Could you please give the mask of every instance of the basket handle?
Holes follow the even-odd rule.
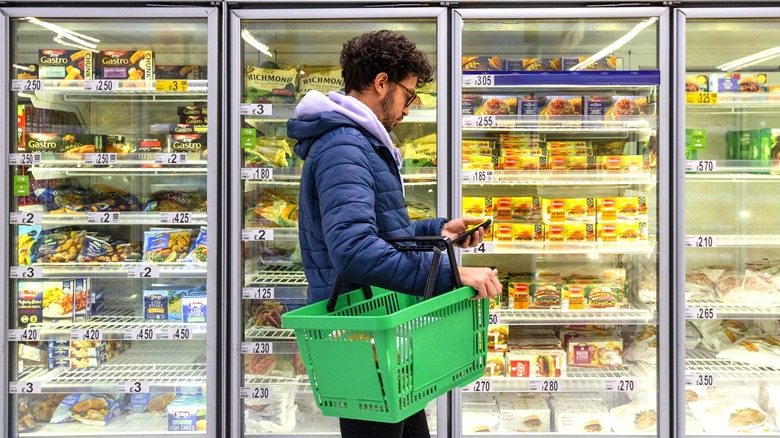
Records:
[[[432,263],[427,277],[423,296],[423,300],[427,300],[432,296],[438,274],[441,256],[443,251],[446,251],[452,268],[453,283],[457,289],[462,287],[462,282],[457,267],[457,263],[451,238],[444,236],[414,236],[410,237],[388,238],[384,240],[391,244],[399,251],[433,251],[433,256]],[[327,311],[332,312],[335,308],[336,303],[343,281],[343,276],[339,273],[336,278],[327,305]],[[372,298],[372,293],[370,285],[364,283],[363,289],[366,300]],[[399,243],[414,243],[417,245],[399,245]]]

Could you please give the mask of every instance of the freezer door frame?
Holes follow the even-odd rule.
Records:
[[[437,67],[436,78],[440,91],[448,82],[448,45],[447,8],[437,7],[361,8],[341,8],[328,9],[228,9],[226,15],[229,21],[229,71],[233,71],[233,76],[225,78],[229,90],[226,111],[227,117],[228,145],[234,145],[238,145],[241,120],[238,108],[241,102],[242,78],[234,75],[242,70],[242,41],[240,36],[242,20],[338,20],[342,19],[376,21],[432,18],[436,20]],[[241,249],[241,230],[243,226],[243,206],[235,202],[228,206],[230,218],[228,241],[230,246],[230,290],[234,291],[228,298],[230,315],[242,315],[241,291],[243,286],[243,267]],[[437,183],[436,202],[438,214],[442,215],[448,211],[449,163],[449,133],[447,124],[449,107],[446,91],[437,94]],[[230,331],[230,403],[231,408],[230,429],[232,438],[243,436],[243,416],[239,389],[242,385],[243,373],[240,346],[243,337],[241,320],[233,320]],[[233,153],[231,146],[229,180],[231,199],[241,199],[234,195],[241,194],[241,181],[236,170],[241,168],[241,154]],[[443,396],[437,400],[437,437],[448,437],[448,406],[447,397]]]
[[[456,163],[461,155],[462,138],[460,102],[462,98],[462,72],[461,59],[463,47],[462,30],[465,21],[485,19],[500,20],[557,19],[578,18],[583,19],[658,18],[657,60],[660,79],[658,102],[659,125],[657,130],[658,150],[658,161],[657,201],[659,206],[670,205],[672,188],[670,184],[673,160],[670,134],[671,110],[670,100],[671,94],[670,70],[671,43],[670,38],[671,10],[666,7],[572,8],[480,9],[456,8],[452,10],[453,48],[450,68],[452,72],[451,103],[452,122],[454,126],[450,161]],[[675,331],[678,327],[674,322],[679,315],[675,315],[677,309],[671,305],[671,267],[670,253],[672,241],[671,227],[674,209],[658,207],[658,214],[658,275],[658,348],[657,367],[658,415],[657,430],[658,436],[671,436],[676,420],[684,416],[684,407],[674,403],[683,391],[674,391],[683,380],[679,380],[680,370],[674,365]],[[450,424],[456,436],[461,436],[462,420],[460,409],[462,402],[462,391],[453,391],[452,419]],[[453,193],[450,215],[455,218],[460,215],[459,207],[463,201],[459,187]],[[462,179],[459,165],[452,168],[452,180],[457,183]],[[673,409],[671,417],[663,415]]]
[[[120,19],[124,20],[202,18],[206,20],[207,30],[207,57],[209,65],[219,65],[220,57],[217,42],[220,8],[212,6],[160,7],[80,7],[74,4],[74,7],[55,8],[31,7],[12,7],[0,9],[4,15],[5,30],[1,34],[7,38],[10,31],[9,18],[22,18],[30,16],[54,19]],[[221,125],[222,104],[218,87],[221,79],[218,74],[209,74],[207,100],[209,108],[214,108],[208,122],[208,131],[215,134],[207,136],[207,147],[215,154],[209,154],[207,173],[212,177],[207,183],[207,198],[209,202],[207,213],[207,230],[209,234],[207,289],[207,301],[218,304],[221,295],[217,291],[226,291],[224,274],[226,267],[221,251],[224,239],[219,235],[225,231],[218,225],[224,210],[224,202],[218,177],[223,171],[220,165],[225,161],[222,154]],[[216,438],[218,434],[218,420],[224,418],[221,412],[225,405],[221,402],[223,397],[224,367],[220,362],[224,355],[222,346],[226,344],[226,331],[221,330],[225,315],[214,312],[215,317],[208,317],[205,352],[207,363],[206,380],[208,384],[207,409],[207,436]],[[3,221],[2,232],[8,243],[8,202],[3,202],[0,212]],[[4,286],[9,284],[8,262],[3,248],[0,262],[3,272],[0,280]],[[4,368],[0,381],[2,385],[4,403],[8,398],[8,369]],[[4,139],[9,139],[9,118],[5,117],[2,127]],[[8,355],[7,342],[3,342],[3,347],[2,367],[7,367]],[[3,153],[0,162],[4,166],[0,172],[8,172],[7,153]],[[6,297],[2,302],[3,317],[7,316],[10,297]],[[8,56],[2,56],[2,65],[5,72],[10,72]],[[4,90],[11,90],[4,73],[0,82]],[[8,93],[3,92],[3,108],[7,108],[9,101]],[[8,43],[4,41],[5,54],[10,54]],[[4,325],[3,330],[7,335],[8,326]],[[6,432],[10,425],[6,424]]]
[[[11,431],[8,410],[9,395],[7,391],[8,385],[8,356],[9,352],[7,336],[9,328],[9,302],[8,298],[0,300],[0,328],[3,334],[0,346],[0,385],[4,392],[0,398],[0,413],[2,413],[2,431]],[[0,74],[0,105],[0,132],[0,145],[7,141],[6,148],[0,148],[0,181],[8,181],[10,174],[8,162],[8,153],[10,153],[10,132],[9,93],[4,90],[10,90],[8,74]],[[6,291],[9,283],[10,249],[2,248],[0,252],[0,287]],[[6,203],[4,194],[0,203],[0,215],[3,225],[0,229],[0,242],[10,242],[10,236],[8,223],[10,200]],[[9,53],[9,18],[4,12],[0,10],[0,47],[3,53]],[[10,72],[10,61],[8,56],[0,56],[0,72]]]

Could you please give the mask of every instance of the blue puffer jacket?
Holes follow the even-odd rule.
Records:
[[[353,290],[365,283],[404,293],[422,295],[433,253],[397,251],[382,238],[433,235],[440,235],[445,219],[424,220],[411,223],[407,211],[397,166],[389,149],[350,118],[335,112],[323,112],[288,121],[288,137],[299,140],[294,149],[297,155],[305,160],[301,177],[298,219],[301,253],[309,286],[308,295],[309,303],[327,299],[338,271],[344,276],[343,291]],[[451,267],[446,257],[442,256],[435,294],[442,293],[453,288]]]

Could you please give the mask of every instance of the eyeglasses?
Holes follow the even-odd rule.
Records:
[[[404,89],[409,96],[406,101],[404,106],[408,108],[417,98],[418,97],[416,92],[415,91],[408,88],[399,82],[392,81]]]

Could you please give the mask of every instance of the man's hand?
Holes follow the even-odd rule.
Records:
[[[447,222],[442,229],[441,235],[453,239],[465,231],[469,226],[473,226],[481,223],[486,219],[477,217],[461,217]],[[456,246],[464,248],[471,247],[476,247],[483,240],[485,233],[485,229],[479,229],[461,243]]]
[[[502,287],[497,277],[498,273],[497,269],[470,267],[459,267],[458,270],[463,284],[472,287],[477,291],[477,295],[472,299],[491,298],[501,295]]]

